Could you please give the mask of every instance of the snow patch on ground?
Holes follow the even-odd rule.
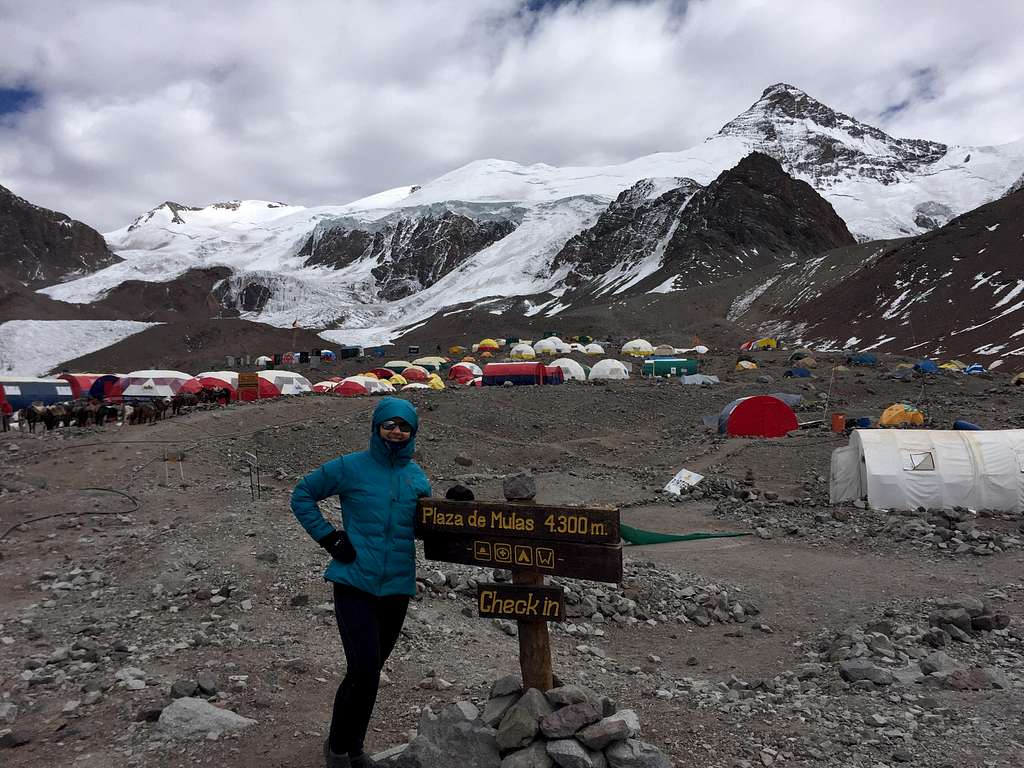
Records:
[[[778,281],[780,275],[776,275],[769,278],[759,285],[742,294],[734,300],[727,314],[727,319],[733,321],[745,314],[756,300]]]
[[[5,375],[32,377],[40,376],[55,368],[63,361],[76,358],[104,348],[158,324],[132,321],[53,321],[13,320],[0,324],[0,365]]]

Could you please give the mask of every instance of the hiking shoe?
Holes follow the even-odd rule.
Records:
[[[373,768],[378,765],[366,752],[361,752],[355,756],[350,756],[350,765],[354,768]]]
[[[350,759],[348,754],[341,754],[333,753],[330,749],[329,740],[325,740],[323,748],[325,763],[325,768],[351,768],[354,764]]]

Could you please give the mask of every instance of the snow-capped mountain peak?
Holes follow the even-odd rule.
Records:
[[[756,148],[779,159],[789,170],[813,181],[818,188],[827,188],[844,179],[866,177],[888,184],[896,183],[943,157],[949,149],[945,144],[924,140],[894,138],[880,130],[834,110],[795,87],[784,82],[768,87],[751,107],[726,124],[717,135],[741,138],[751,143]]]

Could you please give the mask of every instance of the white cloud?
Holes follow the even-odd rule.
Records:
[[[989,1],[969,6],[958,1],[734,0],[568,3],[530,13],[516,0],[451,0],[282,3],[268,0],[234,3],[53,0],[45,3],[0,0],[0,86],[27,85],[42,94],[37,110],[0,119],[0,183],[37,204],[58,208],[103,230],[119,226],[165,198],[198,205],[229,198],[262,198],[309,204],[342,203],[395,185],[424,182],[472,159],[491,157],[556,164],[607,163],[696,144],[755,100],[766,85],[789,81],[833,107],[901,136],[969,144],[1000,143],[1024,136],[1024,47],[1017,43],[1024,24],[1024,3]]]

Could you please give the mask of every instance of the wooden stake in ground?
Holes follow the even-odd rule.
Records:
[[[550,636],[546,622],[536,622],[517,620],[521,671],[524,689],[535,688],[545,692],[553,687],[553,680]],[[532,500],[535,493],[535,483],[529,473],[524,472],[505,480],[504,493],[507,500]],[[513,573],[513,584],[528,586],[543,585],[544,579],[542,573],[531,571]]]
[[[553,686],[553,677],[550,638],[546,622],[517,620],[521,671],[524,689],[536,688],[542,691],[550,690]],[[543,585],[544,579],[542,574],[534,572],[522,572],[513,574],[513,585],[533,586]]]

